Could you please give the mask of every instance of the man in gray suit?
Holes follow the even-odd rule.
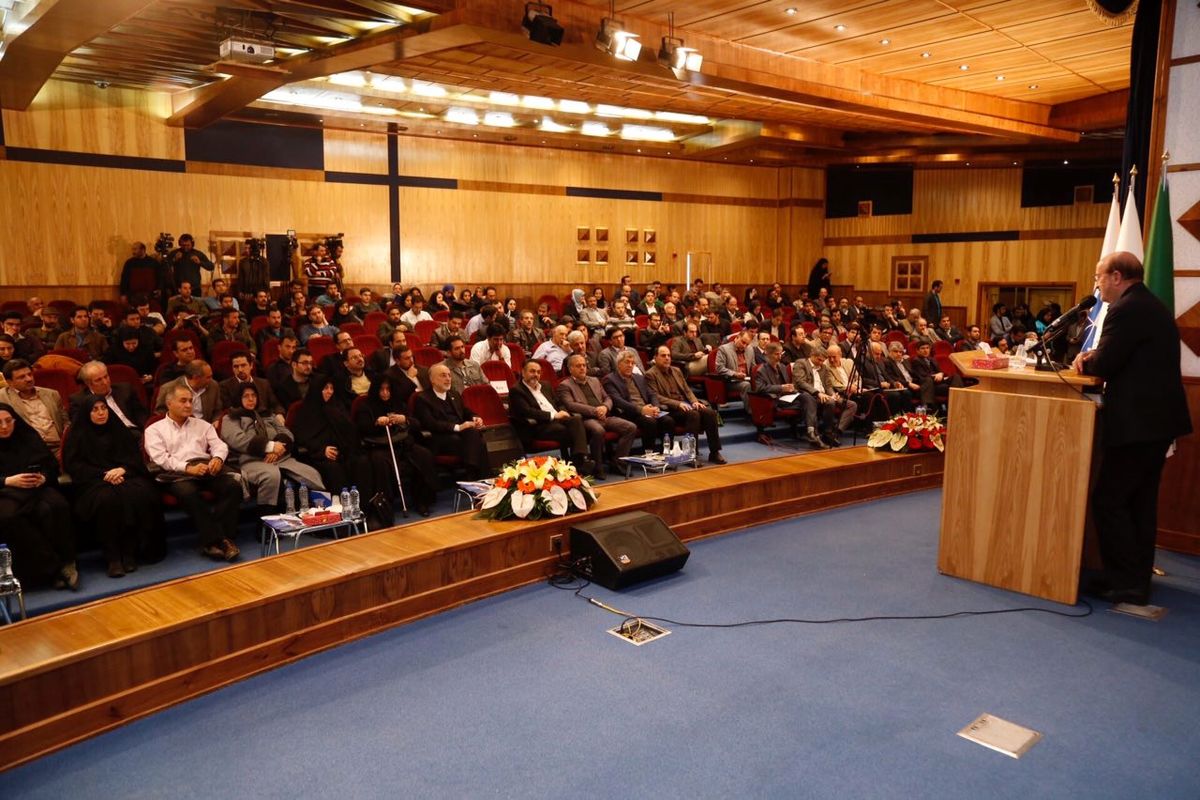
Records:
[[[488,383],[479,365],[467,357],[465,341],[461,336],[452,336],[449,341],[449,351],[446,359],[440,363],[444,365],[450,370],[452,379],[452,388],[461,395],[466,386]]]
[[[192,397],[192,415],[213,424],[222,411],[219,386],[214,385],[211,366],[201,359],[195,359],[184,366],[184,375],[161,386],[156,399],[155,413],[166,414],[168,409],[168,403],[173,387],[182,386],[190,390]]]
[[[558,402],[569,411],[582,417],[584,429],[589,442],[590,453],[595,466],[595,477],[601,480],[605,478],[604,444],[606,432],[610,431],[620,436],[615,444],[611,467],[619,471],[623,468],[619,459],[629,455],[634,438],[638,431],[636,424],[613,413],[614,403],[598,378],[589,376],[586,356],[575,352],[566,360],[570,377],[560,382],[556,388]]]
[[[657,393],[659,400],[677,423],[684,426],[687,433],[697,436],[703,427],[709,450],[709,462],[724,465],[726,460],[720,451],[722,446],[719,431],[719,418],[716,411],[704,401],[697,398],[687,383],[681,370],[671,365],[671,350],[662,344],[655,352],[653,366],[645,373],[648,384]]]
[[[807,427],[807,440],[812,444],[820,417],[820,426],[826,430],[824,443],[830,446],[840,446],[840,436],[852,422],[857,406],[853,400],[840,398],[833,386],[833,377],[826,365],[826,352],[823,348],[814,347],[807,358],[798,359],[792,366],[794,386],[801,396],[810,395],[816,402],[805,407],[805,423]],[[835,413],[838,419],[834,423]]]
[[[742,396],[750,389],[749,376],[753,363],[753,352],[747,350],[753,337],[752,331],[743,329],[732,341],[721,345],[717,350],[716,367],[718,375],[728,383],[731,395]]]

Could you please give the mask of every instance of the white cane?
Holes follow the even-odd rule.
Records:
[[[386,424],[388,448],[390,453],[402,505],[402,510],[404,517],[408,518],[408,511],[396,454],[395,452],[391,429],[392,425],[390,421]]]

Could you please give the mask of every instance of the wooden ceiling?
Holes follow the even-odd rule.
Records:
[[[552,5],[566,32],[561,48],[532,43],[521,32],[522,0],[210,0],[22,0],[11,13],[26,17],[0,65],[0,104],[23,108],[47,77],[175,92],[175,123],[196,127],[226,116],[273,118],[282,122],[386,129],[385,111],[414,134],[560,146],[615,147],[570,133],[538,131],[533,112],[513,130],[447,124],[441,115],[455,103],[485,107],[490,91],[701,115],[712,118],[708,126],[675,125],[676,142],[649,145],[617,143],[615,148],[765,164],[873,156],[934,157],[946,153],[1014,155],[1079,147],[1079,133],[1122,127],[1132,24],[1111,26],[1077,0],[617,0],[617,15],[645,46],[638,63],[619,62],[591,46],[600,18],[609,15],[607,2],[560,0]],[[330,110],[306,112],[259,99],[281,86],[358,93],[375,114]],[[329,76],[351,70],[434,83],[447,89],[447,98],[404,97],[328,84]],[[219,42],[232,34],[270,40],[283,49],[274,69],[234,68],[216,63]],[[671,13],[677,35],[706,56],[702,71],[678,77],[653,61]],[[1113,149],[1112,140],[1084,147]]]

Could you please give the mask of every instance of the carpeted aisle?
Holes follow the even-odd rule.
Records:
[[[1171,609],[1163,622],[1151,623],[1110,613],[1103,605],[1085,619],[1026,613],[936,621],[879,621],[842,625],[781,625],[723,630],[672,627],[672,635],[638,649],[604,632],[621,620],[558,589],[536,585],[369,638],[225,689],[0,776],[0,797],[334,797],[893,798],[1196,798],[1200,784],[1200,667],[1200,560],[1159,554],[1169,577],[1157,583],[1155,600]],[[935,490],[765,526],[697,543],[684,573],[618,594],[594,587],[584,590],[628,611],[683,620],[725,622],[754,617],[907,614],[1034,606],[1072,613],[1081,612],[937,575],[935,565],[940,494]],[[984,710],[1043,732],[1045,738],[1018,762],[954,735]]]

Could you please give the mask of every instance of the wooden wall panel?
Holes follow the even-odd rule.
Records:
[[[776,169],[770,168],[674,161],[669,158],[645,158],[477,143],[452,142],[402,136],[399,141],[399,173],[405,175],[478,181],[557,186],[568,186],[708,195],[776,200],[778,189]]]
[[[1022,208],[1019,211],[1019,229],[1024,230],[1055,230],[1059,231],[1102,228],[1106,226],[1110,206],[1106,203],[1087,203],[1071,206],[1057,206]]]
[[[165,93],[113,88],[102,90],[90,85],[58,81],[48,81],[25,112],[2,111],[7,146],[126,156],[178,159],[184,158],[183,129],[167,127],[164,122],[172,113],[170,96]]]
[[[324,148],[325,170],[335,172],[347,172],[386,175],[388,170],[387,141],[386,135],[326,129],[324,133]]]
[[[1020,206],[1021,172],[1020,168],[998,169],[919,169],[914,172],[913,205],[913,233],[1011,230],[1017,228]]]
[[[194,233],[200,247],[207,249],[209,230],[244,230],[281,233],[289,229],[346,233],[348,249],[346,260],[352,280],[386,284],[390,281],[387,187],[190,174],[180,174],[0,161],[0,284],[41,285],[97,284],[109,280],[115,285],[132,240],[153,241],[159,231]]]
[[[627,272],[640,284],[656,277],[666,281],[684,281],[687,251],[711,251],[715,270],[705,280],[738,280],[773,281],[777,271],[777,210],[773,208],[598,199],[484,191],[407,188],[400,189],[402,275],[405,283],[432,284],[451,279],[465,284],[501,280],[519,283],[614,283]],[[609,227],[609,266],[576,265],[576,227]],[[656,229],[658,266],[625,266],[625,228]],[[594,251],[599,245],[592,241],[588,248]]]

